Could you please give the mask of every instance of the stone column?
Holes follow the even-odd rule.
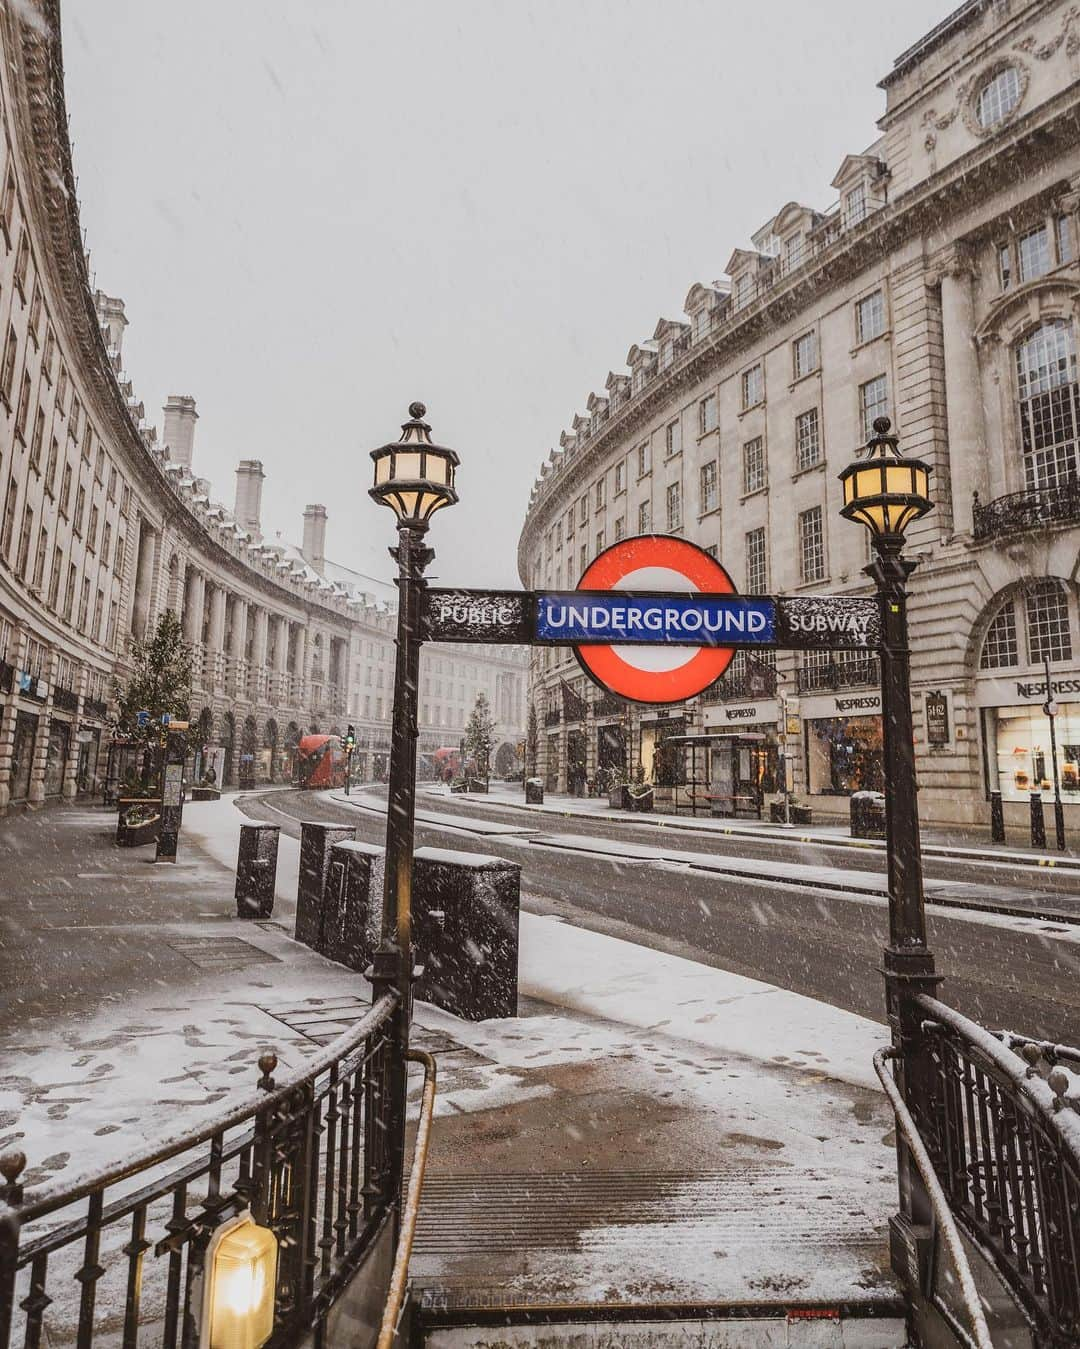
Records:
[[[269,613],[261,607],[254,610],[254,632],[252,652],[252,666],[255,672],[255,696],[257,700],[264,701],[267,683],[267,660]]]
[[[203,624],[206,586],[205,574],[192,568],[188,568],[189,579],[183,623],[184,638],[192,645],[200,644]]]
[[[146,517],[140,517],[138,541],[136,547],[136,569],[132,615],[132,631],[138,638],[146,635],[150,617],[157,547],[157,534]]]
[[[302,625],[297,625],[296,634],[296,657],[293,671],[296,691],[293,701],[300,706],[305,706],[307,695],[307,629]]]
[[[941,280],[943,344],[948,434],[950,489],[954,531],[959,534],[971,534],[973,493],[977,490],[985,500],[988,475],[986,469],[988,450],[978,354],[974,334],[973,265],[967,250],[956,247],[944,258]]]
[[[247,692],[243,674],[246,658],[247,602],[238,596],[233,596],[233,616],[229,654],[233,680],[234,693],[238,696],[246,698]]]
[[[5,812],[11,800],[11,782],[15,737],[16,718],[18,703],[18,684],[13,675],[11,693],[0,694],[0,812]],[[22,668],[26,647],[26,634],[24,630],[15,628],[11,644],[6,652],[0,652],[0,656],[17,671]]]
[[[80,751],[79,735],[81,727],[83,707],[89,675],[88,666],[80,664],[75,684],[75,689],[78,699],[76,713],[72,720],[71,733],[68,756],[64,771],[62,787],[62,795],[65,800],[74,799],[77,793],[77,770]]]
[[[45,799],[45,786],[46,768],[50,738],[56,672],[60,653],[51,651],[40,677],[48,683],[49,693],[45,704],[41,706],[33,753],[33,760],[27,802],[32,806],[41,805]]]
[[[220,690],[223,684],[225,617],[226,594],[222,588],[215,586],[211,595],[211,615],[209,635],[209,661],[212,686],[215,690]]]

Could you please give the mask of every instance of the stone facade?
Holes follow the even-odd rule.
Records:
[[[1080,828],[1080,490],[1080,402],[1075,364],[1080,301],[1080,10],[1074,3],[970,0],[900,58],[881,83],[887,100],[878,138],[865,153],[845,157],[832,184],[840,199],[827,211],[789,202],[729,259],[725,280],[689,290],[685,321],[662,320],[577,417],[540,470],[519,542],[519,571],[526,586],[570,587],[602,546],[644,531],[676,532],[714,552],[747,593],[867,594],[865,532],[841,519],[838,474],[865,440],[874,415],[889,414],[906,452],[930,463],[936,509],[910,532],[909,553],[918,559],[911,610],[915,723],[924,819],[970,823],[986,820],[988,792],[1001,789],[1013,821],[1025,819],[1032,788],[1050,796],[1049,722],[1042,711],[1047,656],[1056,703],[1057,762],[1070,828]],[[775,663],[740,657],[719,684],[681,709],[627,709],[597,696],[567,652],[532,652],[531,696],[541,718],[540,767],[552,787],[565,788],[619,753],[655,776],[654,749],[667,729],[742,732],[714,753],[713,778],[775,790],[782,733],[796,791],[821,810],[841,812],[851,789],[881,785],[880,724],[876,663],[776,653]],[[782,718],[775,691],[791,699]]]

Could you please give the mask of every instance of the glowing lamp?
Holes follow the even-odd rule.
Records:
[[[930,466],[919,460],[906,458],[900,453],[898,437],[889,434],[891,423],[886,416],[873,421],[874,436],[866,444],[866,457],[849,465],[840,475],[843,491],[842,516],[865,525],[875,537],[902,536],[910,524],[927,513],[933,507],[929,497]]]
[[[454,485],[455,471],[460,461],[456,451],[432,443],[430,425],[423,420],[426,410],[422,403],[416,402],[409,406],[410,420],[403,424],[401,438],[370,452],[376,472],[370,494],[375,500],[392,507],[400,523],[423,528],[437,509],[456,503],[458,498]]]
[[[207,1290],[204,1302],[202,1346],[206,1349],[259,1349],[271,1336],[274,1326],[278,1247],[276,1238],[271,1231],[258,1225],[248,1212],[222,1225],[214,1234],[207,1251]]]

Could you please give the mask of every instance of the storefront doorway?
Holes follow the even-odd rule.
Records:
[[[809,790],[811,794],[846,796],[861,790],[883,791],[885,779],[882,717],[878,715],[836,715],[808,720],[806,724],[806,746]]]
[[[33,765],[34,751],[39,720],[38,716],[19,710],[16,715],[16,721],[11,774],[11,801],[24,801],[28,798]]]
[[[46,797],[58,796],[62,794],[64,775],[70,749],[71,727],[68,722],[53,718],[50,723],[50,732],[46,758],[44,789]]]

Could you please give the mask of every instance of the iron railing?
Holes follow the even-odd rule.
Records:
[[[800,668],[796,672],[797,689],[799,693],[864,686],[880,683],[880,668],[877,656],[864,658],[845,660]]]
[[[778,683],[776,670],[768,666],[762,665],[757,668],[726,674],[705,689],[700,696],[703,703],[712,704],[738,699],[754,700],[775,697]]]
[[[84,715],[101,720],[106,718],[108,710],[108,704],[103,700],[87,698],[84,701]]]
[[[919,994],[914,999],[922,1014],[929,1102],[919,1116],[927,1147],[955,1219],[989,1257],[1034,1328],[1037,1344],[1058,1349],[1080,1343],[1080,1118],[1067,1104],[1071,1076],[1058,1066],[1045,1082],[1036,1068],[983,1028],[930,996]]]
[[[25,1195],[18,1179],[26,1158],[9,1152],[0,1161],[5,1184],[0,1184],[0,1349],[20,1343],[27,1349],[71,1340],[79,1349],[100,1345],[156,1344],[165,1349],[193,1349],[199,1338],[200,1297],[206,1251],[216,1226],[245,1210],[276,1235],[279,1253],[272,1348],[294,1344],[323,1323],[326,1312],[374,1244],[397,1200],[390,1187],[389,1088],[395,996],[381,997],[360,1021],[281,1085],[274,1082],[275,1055],[261,1056],[258,1098],[168,1145],[149,1150],[99,1175]]]
[[[935,1220],[943,1237],[958,1278],[960,1295],[971,1324],[972,1338],[975,1349],[993,1349],[993,1344],[970,1264],[957,1226],[928,1151],[913,1117],[887,1064],[901,1056],[894,1046],[877,1050],[873,1058],[875,1069],[896,1116],[898,1126],[923,1181]]]
[[[1016,492],[982,503],[975,492],[973,502],[973,535],[976,541],[1042,528],[1055,523],[1080,523],[1080,478],[1074,473],[1055,486]]]
[[[75,712],[78,707],[78,695],[74,690],[57,685],[53,691],[53,699],[54,707],[64,711]]]

